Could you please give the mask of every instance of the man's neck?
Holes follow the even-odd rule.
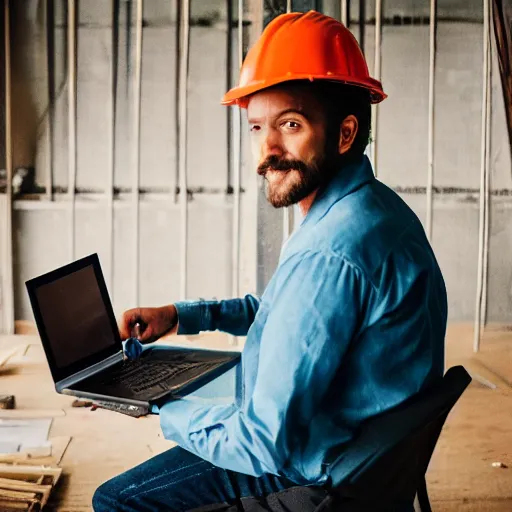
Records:
[[[346,164],[341,155],[338,160],[332,165],[333,172],[329,173],[327,180],[319,187],[315,190],[308,196],[302,200],[298,202],[299,207],[304,217],[307,215],[320,191],[328,187],[333,178],[339,173],[343,165],[347,165]]]
[[[315,199],[318,192],[318,189],[317,189],[305,198],[298,203],[300,210],[304,217],[306,216],[314,202]]]

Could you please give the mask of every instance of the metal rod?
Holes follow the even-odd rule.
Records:
[[[234,17],[233,14],[233,4],[232,0],[227,0],[227,36],[226,43],[226,90],[231,89],[233,76],[233,56],[232,25]],[[235,138],[233,132],[235,130],[233,117],[234,113],[232,109],[226,108],[227,134],[227,180],[228,190],[235,190],[235,186],[232,183],[234,152],[234,144]],[[236,244],[235,214],[234,210],[236,206],[234,201],[233,206],[233,237],[232,246],[233,254],[232,258],[233,262],[233,267],[236,260],[235,250]],[[238,294],[235,291],[235,272],[232,268],[232,294],[235,298]],[[230,345],[236,345],[237,341],[235,336],[229,334],[228,339]]]
[[[488,76],[490,70],[489,59],[489,0],[483,0],[483,7],[483,72],[482,116],[481,129],[481,162],[480,185],[479,218],[479,243],[478,252],[477,285],[476,304],[474,328],[474,342],[473,346],[474,352],[478,352],[480,347],[482,302],[483,297],[484,259],[485,216],[485,204],[486,170],[487,135],[486,131],[487,127],[487,112],[488,90],[489,81]]]
[[[5,232],[3,265],[5,270],[4,275],[3,290],[4,308],[5,334],[14,334],[15,328],[14,297],[13,262],[13,251],[12,240],[13,228],[12,224],[13,220],[12,215],[13,210],[12,191],[13,164],[12,143],[12,116],[11,93],[11,52],[10,29],[10,4],[9,0],[4,0],[5,74],[5,128],[6,182],[5,215]]]
[[[138,305],[139,301],[140,283],[140,185],[140,145],[141,123],[141,91],[142,69],[143,19],[143,0],[137,0],[136,11],[136,28],[135,41],[136,45],[135,60],[134,83],[133,87],[134,101],[134,122],[133,126],[134,132],[133,149],[134,151],[133,158],[132,195],[133,221],[133,284],[134,304]]]
[[[177,21],[175,35],[175,59],[174,63],[175,67],[175,94],[174,101],[175,111],[174,122],[176,154],[174,172],[174,183],[172,183],[174,190],[172,191],[174,203],[178,205],[179,199],[180,160],[179,142],[180,124],[180,99],[179,95],[180,85],[180,71],[181,61],[180,57],[181,43],[181,28],[182,6],[180,1],[175,3],[176,11],[176,17]]]
[[[45,12],[46,20],[46,49],[47,71],[47,85],[48,91],[47,102],[48,102],[46,127],[47,131],[47,163],[46,186],[46,196],[49,201],[53,201],[53,146],[54,96],[55,87],[54,80],[54,11],[53,0],[46,0],[46,8]]]
[[[365,52],[365,39],[366,17],[366,0],[359,0],[359,45],[364,55]]]
[[[77,49],[76,28],[76,0],[68,0],[68,138],[68,186],[69,208],[69,257],[72,262],[75,258],[75,202],[76,180],[77,156],[76,145],[77,141],[76,120],[76,53]]]
[[[283,226],[282,224],[283,230],[283,243],[288,239],[291,233],[290,224],[291,226],[291,221],[293,214],[292,207],[284,207],[283,210]],[[292,4],[291,0],[287,0],[287,13],[290,13],[292,9]]]
[[[375,45],[374,68],[374,79],[381,80],[381,66],[382,22],[382,0],[376,0],[375,23]],[[378,173],[377,159],[378,155],[377,152],[378,112],[378,105],[373,105],[372,110],[372,126],[373,140],[371,146],[371,157],[374,169],[375,177]]]
[[[241,198],[242,148],[242,115],[240,107],[235,109],[233,120],[233,173],[233,212],[232,255],[232,296],[236,298],[240,293],[240,263],[241,241],[240,225],[241,205]],[[238,69],[241,69],[243,62],[243,42],[244,38],[243,27],[244,5],[242,0],[238,0],[238,16],[237,37],[238,41],[237,50],[237,57]],[[238,339],[234,336],[229,336],[229,343],[234,346],[238,344]],[[228,33],[228,38],[231,39],[231,29]],[[232,75],[228,70],[228,76]],[[230,57],[227,62],[231,63]]]
[[[118,0],[112,0],[112,19],[111,42],[111,56],[109,73],[110,83],[110,90],[109,121],[110,125],[109,136],[109,152],[108,171],[106,189],[107,230],[108,236],[107,252],[109,265],[108,283],[110,288],[110,294],[113,295],[114,257],[114,208],[113,204],[114,198],[115,149],[116,107],[117,67],[117,38]]]
[[[489,43],[488,57],[489,61],[488,83],[487,88],[486,115],[486,164],[485,203],[484,245],[483,252],[483,280],[482,298],[481,325],[485,327],[487,323],[488,289],[488,270],[489,248],[490,213],[491,199],[490,191],[491,171],[490,165],[491,149],[491,143],[492,95],[492,75],[491,44]]]
[[[239,293],[240,265],[240,216],[241,198],[240,194],[241,182],[242,161],[241,157],[242,147],[242,117],[240,108],[236,108],[235,113],[233,131],[234,138],[233,151],[233,164],[234,168],[233,179],[233,224],[232,287],[232,293],[233,297],[238,297]],[[243,0],[238,0],[238,62],[239,70],[242,66],[243,60]]]
[[[437,9],[437,0],[430,0],[429,52],[430,57],[429,72],[428,114],[428,148],[427,179],[427,190],[426,230],[429,241],[432,241],[433,196],[434,157],[434,132],[435,110],[435,74],[436,52],[436,43],[437,21],[436,17]]]
[[[347,0],[341,0],[341,21],[347,28],[348,26],[349,15],[348,10],[348,4]]]
[[[181,278],[180,291],[180,296],[182,300],[187,298],[188,247],[188,191],[187,168],[187,118],[188,96],[187,91],[189,64],[190,22],[190,0],[183,0],[180,20],[181,36],[179,79],[179,123],[178,142],[179,164],[179,177],[181,221],[181,227],[180,248],[181,252],[180,265]]]
[[[232,0],[227,0],[227,18],[226,57],[226,90],[232,89],[233,77],[233,33],[232,26],[234,18],[233,9],[233,4]],[[233,172],[233,141],[233,131],[234,129],[233,110],[229,108],[226,108],[226,149],[227,171],[226,181],[228,193],[233,190],[232,176]]]

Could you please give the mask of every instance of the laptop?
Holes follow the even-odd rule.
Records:
[[[26,285],[35,319],[57,393],[88,399],[123,404],[124,407],[148,409],[153,405],[188,394],[232,368],[239,362],[241,353],[167,346],[148,346],[137,360],[126,360],[115,317],[97,254],[93,254],[28,281]]]

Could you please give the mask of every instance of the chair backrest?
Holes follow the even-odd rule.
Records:
[[[423,480],[434,449],[448,414],[471,381],[471,377],[461,365],[449,369],[443,378],[435,385],[419,393],[396,408],[365,422],[355,438],[332,465],[330,471],[333,493],[344,502],[354,501],[361,505],[367,504],[370,510],[373,504],[379,504],[379,509],[385,509],[386,504],[412,501],[420,484]]]

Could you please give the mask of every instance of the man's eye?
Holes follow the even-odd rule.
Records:
[[[250,127],[250,131],[253,132],[257,132],[262,128],[258,125],[251,125]]]
[[[300,126],[297,122],[293,121],[287,121],[282,125],[285,126],[287,128],[294,130],[295,130],[301,127]]]

